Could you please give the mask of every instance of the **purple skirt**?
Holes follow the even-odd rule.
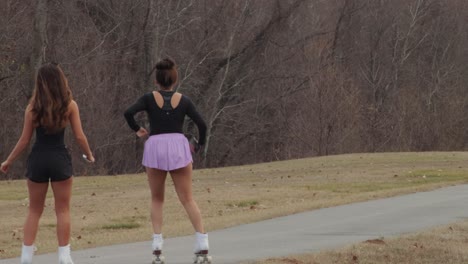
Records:
[[[146,167],[169,171],[185,167],[193,162],[188,140],[183,134],[177,133],[170,133],[166,134],[162,134],[151,136],[148,139],[145,143],[143,158],[142,164]]]

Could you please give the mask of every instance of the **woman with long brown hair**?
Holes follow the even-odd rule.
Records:
[[[195,245],[196,263],[211,262],[211,258],[207,256],[209,247],[208,242],[208,236],[205,232],[200,211],[192,196],[192,150],[183,132],[184,117],[189,116],[198,127],[199,135],[198,141],[201,146],[205,143],[206,131],[206,125],[190,99],[186,96],[173,91],[178,79],[178,74],[175,63],[172,59],[166,58],[156,64],[156,83],[160,90],[144,94],[137,102],[126,110],[125,117],[129,125],[136,133],[137,137],[144,138],[150,136],[145,143],[142,163],[146,168],[147,175],[152,197],[151,210],[151,216],[154,233],[152,247],[154,256],[153,263],[163,263],[161,256],[163,241],[161,233],[162,229],[162,216],[166,176],[169,171],[174,183],[175,189],[180,201],[184,207],[195,230]],[[150,132],[136,123],[133,115],[144,110],[148,115],[150,126]]]
[[[16,145],[6,160],[1,165],[0,169],[3,173],[7,173],[10,166],[28,146],[35,129],[36,135],[36,141],[28,158],[26,175],[29,195],[29,210],[24,226],[24,235],[21,258],[21,264],[31,264],[34,252],[34,243],[38,229],[39,220],[42,214],[50,180],[54,196],[57,222],[58,256],[59,264],[73,264],[70,254],[70,204],[72,188],[72,165],[70,155],[64,143],[64,135],[65,129],[69,123],[79,145],[85,154],[89,162],[94,162],[94,157],[89,147],[87,139],[82,129],[78,106],[74,100],[65,75],[59,66],[53,63],[43,64],[37,73],[33,95],[25,111],[23,131]]]

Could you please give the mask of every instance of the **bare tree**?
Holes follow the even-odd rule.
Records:
[[[203,154],[195,158],[197,167],[224,166],[348,152],[449,150],[466,150],[468,143],[467,128],[468,96],[465,84],[468,80],[466,62],[468,35],[465,20],[468,4],[462,0],[446,2],[439,0],[329,0],[245,0],[123,1],[101,0],[93,1],[83,0],[61,1],[34,0],[19,1],[5,0],[0,3],[0,111],[4,113],[0,130],[0,154],[5,157],[20,134],[19,123],[32,90],[34,72],[45,61],[58,61],[64,70],[81,111],[83,124],[98,161],[91,169],[79,159],[79,149],[73,148],[75,174],[112,174],[142,171],[140,163],[144,142],[135,137],[122,118],[122,111],[144,93],[154,90],[154,63],[169,55],[179,64],[180,80],[177,89],[191,98],[208,123],[208,142]],[[7,178],[19,178],[24,172],[25,157],[13,169]],[[188,121],[186,130],[195,133],[195,126]],[[136,116],[144,126],[145,114]],[[66,143],[73,146],[71,136]]]
[[[34,85],[34,81],[35,73],[39,68],[45,59],[45,55],[47,46],[47,21],[48,15],[47,0],[37,0],[36,3],[34,15],[33,45],[33,47],[30,62],[30,66],[31,78],[30,76],[31,83],[28,95],[31,94]]]

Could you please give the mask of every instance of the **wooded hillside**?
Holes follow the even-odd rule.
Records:
[[[67,142],[72,150],[76,175],[108,175],[141,171],[141,158],[144,142],[136,138],[123,119],[123,111],[144,93],[154,89],[154,65],[160,59],[170,55],[178,64],[180,73],[178,91],[190,96],[206,120],[208,127],[208,141],[203,153],[196,158],[196,167],[213,167],[324,155],[357,152],[452,150],[466,150],[468,146],[468,25],[468,2],[463,0],[221,0],[178,0],[164,1],[142,0],[78,0],[62,1],[40,0],[1,0],[0,5],[0,145],[0,159],[5,159],[21,134],[24,110],[32,91],[34,72],[44,62],[58,62],[66,73],[75,99],[79,104],[84,128],[97,160],[91,167],[79,159],[80,152],[69,131]],[[13,167],[7,178],[19,178],[25,174],[26,153]],[[192,124],[187,123],[187,130],[197,133]],[[144,113],[138,116],[143,123]]]

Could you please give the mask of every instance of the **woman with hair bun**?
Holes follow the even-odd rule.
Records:
[[[190,99],[186,96],[174,91],[178,78],[178,74],[175,62],[167,57],[156,64],[156,83],[158,90],[145,94],[126,110],[124,115],[130,128],[135,131],[138,137],[143,138],[149,136],[145,143],[142,163],[145,167],[151,192],[151,219],[154,233],[152,247],[154,257],[152,263],[164,263],[164,259],[161,254],[163,243],[162,231],[163,209],[166,176],[169,171],[172,178],[176,192],[181,203],[185,209],[195,230],[195,245],[196,263],[211,263],[211,258],[207,256],[209,247],[208,236],[205,232],[200,211],[192,196],[192,151],[188,139],[184,136],[183,127],[185,116],[190,117],[198,127],[200,147],[205,144],[206,130],[206,124]],[[146,111],[150,125],[150,132],[138,125],[134,118],[135,113]]]

